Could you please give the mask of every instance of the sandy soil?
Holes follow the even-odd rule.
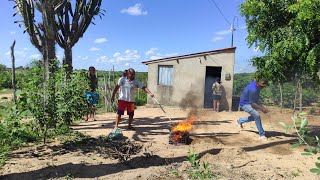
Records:
[[[15,154],[0,171],[0,179],[66,179],[70,178],[101,179],[187,179],[187,171],[190,165],[185,159],[188,152],[193,149],[199,154],[200,161],[208,162],[217,179],[319,179],[319,177],[309,172],[309,168],[314,166],[317,157],[311,156],[301,156],[302,148],[292,149],[289,144],[295,142],[296,136],[292,134],[285,134],[283,128],[279,125],[279,121],[290,123],[291,112],[285,112],[281,114],[278,109],[274,109],[268,114],[262,116],[264,128],[270,138],[265,142],[259,141],[254,122],[245,124],[244,130],[240,132],[235,123],[236,118],[247,116],[246,112],[223,112],[217,113],[207,110],[199,110],[198,119],[194,124],[191,134],[192,141],[190,145],[184,145],[176,146],[168,144],[169,130],[172,122],[164,116],[161,110],[156,108],[146,108],[142,107],[137,109],[134,125],[137,131],[125,130],[127,124],[125,116],[120,126],[124,129],[123,134],[132,141],[142,144],[143,148],[140,153],[131,157],[127,163],[121,163],[115,159],[103,157],[102,153],[86,152],[82,149],[78,149],[62,154],[54,154],[50,148],[54,143],[47,147],[47,156],[35,157],[22,155],[16,152],[11,153]],[[93,137],[97,137],[101,135],[107,135],[112,130],[115,113],[109,113],[97,116],[98,121],[82,123],[73,127],[74,130],[83,132]],[[168,115],[176,122],[185,118],[191,110],[185,110],[174,108],[166,108]],[[310,125],[317,129],[320,124],[320,117],[310,116]],[[37,151],[37,146],[21,149],[20,152],[26,149]]]

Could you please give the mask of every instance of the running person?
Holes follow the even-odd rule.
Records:
[[[243,118],[237,119],[237,123],[240,128],[243,128],[243,124],[248,122],[255,121],[256,126],[258,130],[259,138],[259,139],[263,140],[267,140],[264,129],[263,130],[261,119],[258,110],[260,110],[264,113],[270,112],[269,111],[269,110],[261,105],[259,105],[260,91],[262,89],[268,85],[268,82],[265,80],[260,80],[256,81],[252,81],[244,90],[240,98],[240,107],[246,112],[250,114],[250,116]]]

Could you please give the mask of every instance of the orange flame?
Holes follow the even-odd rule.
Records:
[[[182,121],[181,120],[177,126],[173,127],[171,131],[174,133],[173,141],[176,142],[177,142],[182,138],[183,134],[190,131],[192,127],[192,124],[195,119],[195,117],[194,116],[190,116],[187,120]]]

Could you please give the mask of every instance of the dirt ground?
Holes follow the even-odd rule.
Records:
[[[182,145],[176,146],[168,144],[169,130],[172,122],[166,118],[160,109],[140,107],[136,111],[134,124],[136,131],[126,131],[126,116],[120,126],[123,130],[124,136],[133,141],[143,145],[142,152],[131,157],[126,163],[120,163],[117,159],[106,158],[100,153],[87,152],[80,148],[63,154],[55,154],[50,151],[50,147],[57,144],[49,145],[48,155],[39,157],[27,156],[19,156],[19,153],[13,152],[14,155],[0,171],[0,179],[81,179],[151,179],[187,179],[189,164],[185,159],[191,149],[200,154],[200,161],[209,163],[211,168],[217,179],[320,179],[320,177],[309,172],[310,167],[313,167],[316,160],[316,156],[301,156],[302,148],[292,149],[289,144],[295,142],[296,138],[295,134],[285,134],[283,129],[277,122],[281,121],[289,123],[292,114],[288,111],[281,114],[278,109],[273,109],[266,115],[262,114],[263,125],[269,139],[265,142],[258,140],[257,130],[254,123],[245,124],[241,132],[235,123],[236,119],[246,116],[246,112],[224,112],[216,113],[209,110],[198,110],[198,120],[194,123],[191,133],[191,145]],[[96,137],[109,134],[113,128],[115,113],[108,113],[97,116],[97,121],[81,123],[72,129]],[[166,108],[168,115],[176,122],[185,119],[190,111],[176,108]],[[310,124],[315,130],[319,130],[320,122],[320,116],[309,116]],[[37,151],[37,147],[29,147],[29,149]]]

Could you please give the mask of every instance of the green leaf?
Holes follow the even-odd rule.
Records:
[[[279,124],[283,126],[285,128],[289,127],[283,122],[279,122]]]
[[[320,169],[320,163],[315,163],[316,167]]]
[[[300,154],[304,156],[309,156],[313,154],[305,152]]]
[[[301,122],[300,128],[305,128],[308,124],[308,120],[307,119],[303,119]]]
[[[292,148],[296,148],[300,146],[302,144],[299,143],[298,143],[291,145]]]
[[[309,171],[316,174],[319,175],[320,175],[320,169],[316,168],[314,168]]]

